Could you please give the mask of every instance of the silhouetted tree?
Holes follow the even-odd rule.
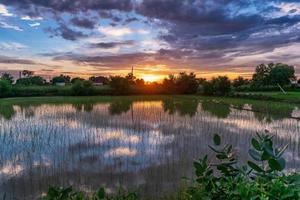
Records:
[[[67,84],[70,83],[71,77],[70,76],[66,76],[62,74],[60,76],[54,77],[53,78],[51,82],[54,84],[59,83],[63,83]]]
[[[81,96],[92,95],[94,89],[91,81],[83,80],[84,81],[78,80],[72,85],[71,91],[72,89],[72,94],[74,95]]]
[[[8,73],[3,73],[1,77],[2,80],[8,80],[6,81],[10,82],[11,85],[14,81],[14,77]]]
[[[197,92],[198,86],[198,82],[194,73],[190,73],[188,74],[182,71],[176,79],[176,87],[179,93],[184,94],[193,94]]]
[[[128,94],[130,89],[130,80],[126,78],[119,76],[112,76],[110,81],[110,85],[112,89],[116,92],[114,93],[121,94]]]
[[[145,81],[142,79],[136,79],[135,84],[138,86],[145,86]]]
[[[167,93],[171,94],[176,92],[176,79],[174,75],[169,75],[167,79],[166,77],[163,81],[162,85],[165,92],[166,93]]]
[[[71,83],[73,84],[78,81],[84,81],[84,79],[79,77],[76,77],[71,79]]]
[[[253,73],[252,82],[253,86],[257,87],[271,85],[278,85],[276,84],[285,85],[290,84],[291,80],[295,79],[295,72],[294,67],[286,64],[279,63],[273,64],[275,63],[271,63],[267,65],[266,64],[262,64],[257,66],[254,75]]]
[[[294,67],[286,64],[278,63],[274,65],[273,66],[270,72],[269,77],[270,75],[271,84],[275,85],[278,84],[283,85],[287,85],[291,83],[291,80],[295,80],[296,79],[295,75],[295,71]]]
[[[129,84],[133,85],[135,82],[136,77],[132,74],[134,73],[128,73],[128,74],[125,78],[128,80]]]
[[[95,76],[97,77],[93,76],[88,79],[93,82],[93,83],[106,85],[109,84],[109,79],[107,77],[101,76]]]
[[[22,85],[26,86],[35,85],[43,85],[47,82],[40,76],[29,76],[31,77],[21,78],[16,81],[17,86],[18,85]]]
[[[29,77],[33,76],[34,72],[29,70],[24,70],[23,69],[22,74],[24,77]]]
[[[242,86],[245,85],[249,84],[249,80],[244,78],[241,76],[237,77],[236,79],[234,79],[232,83],[233,87],[237,88]]]
[[[231,83],[228,77],[226,76],[221,76],[212,78],[212,80],[203,82],[202,85],[202,93],[206,95],[224,95],[228,94],[231,90]]]
[[[0,97],[5,97],[9,95],[10,95],[12,88],[12,87],[11,83],[7,80],[0,79]]]

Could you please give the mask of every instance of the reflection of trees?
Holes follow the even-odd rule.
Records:
[[[230,112],[230,106],[229,104],[225,104],[215,103],[208,101],[203,101],[202,104],[202,110],[210,113],[215,116],[219,118],[227,118],[229,116]]]
[[[35,113],[36,106],[34,107],[28,104],[23,104],[25,105],[19,105],[21,110],[22,110],[23,113],[24,111],[25,118],[29,118],[34,117]]]
[[[172,115],[173,114],[176,112],[178,112],[180,116],[188,115],[192,117],[193,116],[196,114],[198,106],[198,101],[193,99],[191,100],[182,100],[170,99],[166,99],[164,100],[163,101],[163,106],[164,112],[168,112],[167,113]]]
[[[120,114],[128,112],[130,110],[130,106],[131,107],[133,102],[128,100],[124,100],[122,101],[115,101],[111,102],[109,107],[108,109],[110,114],[113,115],[120,115]]]
[[[4,118],[9,120],[10,119],[15,115],[15,110],[14,110],[12,105],[0,105],[0,116],[2,116]]]
[[[252,105],[252,109],[254,113],[255,118],[259,121],[265,120],[267,122],[272,122],[272,120],[279,120],[291,117],[293,112],[294,108],[293,106],[282,106],[278,107],[273,105],[274,104],[263,104],[261,105]]]
[[[72,104],[72,106],[77,110],[75,111],[82,112],[80,111],[89,112],[93,111],[94,104],[90,103],[88,103],[82,104],[78,103],[76,104]]]

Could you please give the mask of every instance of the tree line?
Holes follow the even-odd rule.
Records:
[[[160,83],[155,82],[147,83],[142,79],[137,79],[131,72],[126,76],[112,76],[108,77],[102,76],[94,76],[86,80],[79,77],[72,78],[69,76],[61,74],[60,76],[53,77],[48,83],[43,77],[35,75],[34,72],[27,70],[22,71],[22,76],[15,81],[13,76],[11,74],[7,73],[2,74],[0,81],[0,96],[8,96],[14,86],[35,86],[56,85],[62,83],[65,85],[71,85],[71,95],[95,95],[95,86],[100,85],[107,85],[111,90],[109,94],[195,94],[197,93],[205,95],[227,95],[234,91],[278,90],[279,86],[284,87],[296,87],[300,81],[297,82],[294,66],[280,63],[271,63],[267,64],[262,64],[257,66],[251,80],[240,76],[231,81],[227,76],[222,76],[214,77],[209,80],[202,78],[197,78],[195,73],[191,72],[191,73],[182,72],[177,75],[170,75]]]

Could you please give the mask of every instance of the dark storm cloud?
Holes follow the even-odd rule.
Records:
[[[37,64],[37,63],[31,60],[26,59],[22,59],[13,57],[3,56],[0,55],[0,63],[5,64],[18,64],[33,65]]]
[[[134,53],[118,55],[106,56],[90,56],[68,53],[70,54],[63,54],[59,56],[54,57],[53,59],[56,60],[66,60],[73,61],[76,63],[87,63],[92,65],[94,63],[106,65],[112,66],[110,65],[116,64],[134,62],[138,62],[143,61],[152,56],[151,54],[143,53]]]
[[[95,26],[96,24],[97,23],[92,20],[86,18],[82,18],[74,17],[70,20],[72,24],[78,27],[89,29],[93,29]]]
[[[213,52],[218,51],[218,54],[212,53],[211,56],[219,56],[212,59],[221,61],[228,54],[235,56],[249,54],[261,53],[274,50],[274,48],[284,46],[292,43],[299,42],[299,37],[296,36],[300,34],[300,29],[288,30],[300,22],[300,15],[290,16],[271,17],[272,12],[281,10],[272,3],[289,2],[299,2],[297,1],[270,1],[266,2],[258,1],[224,0],[202,0],[204,1],[188,0],[184,1],[180,0],[144,0],[137,9],[137,12],[152,19],[159,19],[162,27],[167,28],[168,32],[160,35],[161,39],[169,43],[172,48],[177,49],[188,49],[196,51],[199,58],[204,59],[207,51]],[[277,35],[273,35],[269,31],[281,33]],[[258,11],[253,12],[253,6]],[[256,33],[260,33],[260,36],[255,36]],[[246,10],[240,13],[244,9]]]
[[[46,31],[50,33],[53,36],[59,36],[67,40],[74,41],[81,38],[87,37],[89,36],[80,31],[76,31],[68,27],[64,24],[60,24],[59,27],[55,28],[47,28]]]
[[[192,58],[193,52],[191,51],[173,49],[175,50],[165,49],[160,49],[159,51],[152,53],[140,53],[142,52],[120,54],[114,55],[94,56],[90,56],[77,53],[78,54],[68,52],[60,54],[53,54],[53,61],[71,61],[75,63],[73,64],[80,65],[84,65],[93,66],[99,68],[103,67],[105,68],[107,67],[115,69],[121,69],[125,67],[129,67],[133,65],[142,65],[140,66],[149,65],[156,65],[158,64],[170,66],[177,68],[184,66],[199,66],[199,62],[194,62],[194,58]],[[185,56],[190,56],[190,59],[186,59]]]
[[[127,18],[124,22],[125,24],[130,23],[135,21],[139,21],[138,18],[134,17],[129,17],[131,18]]]
[[[44,9],[50,10],[54,12],[65,12],[74,13],[82,11],[83,12],[90,11],[110,10],[131,11],[133,5],[131,0],[96,0],[67,0],[61,1],[63,0],[2,0],[2,4],[13,6],[17,8],[27,12],[32,11],[38,12]],[[39,13],[42,14],[44,13]]]
[[[141,1],[137,0],[67,0],[63,1],[59,0],[51,0],[47,1],[35,0],[2,0],[2,4],[12,6],[21,12],[41,15],[45,12],[54,14],[55,18],[59,19],[62,14],[67,13],[75,15],[71,20],[71,26],[66,22],[58,21],[59,27],[47,29],[53,35],[62,37],[65,39],[74,41],[81,38],[88,37],[87,33],[79,31],[72,26],[88,29],[94,29],[97,19],[91,19],[86,16],[82,19],[82,13],[87,13],[94,12],[99,19],[111,19],[114,25],[126,24],[137,20],[141,17],[156,28],[162,28],[166,30],[159,34],[159,39],[169,43],[170,49],[164,49],[152,54],[144,53],[113,55],[115,56],[101,56],[91,57],[75,55],[71,53],[54,58],[61,59],[73,60],[80,63],[90,63],[91,65],[104,64],[112,65],[121,63],[138,62],[139,58],[142,62],[153,62],[161,60],[168,62],[178,61],[178,63],[185,63],[187,59],[193,64],[200,63],[211,64],[228,62],[239,56],[252,55],[271,52],[276,48],[285,46],[300,42],[300,29],[297,24],[300,23],[300,15],[296,15],[296,10],[292,9],[286,13],[278,15],[273,13],[282,11],[276,4],[282,3],[299,3],[299,0],[271,0],[267,1],[255,0],[145,0]],[[127,45],[126,42],[118,42],[90,44],[89,48],[100,48],[107,49]],[[122,18],[121,11],[123,14],[135,13],[134,17]]]
[[[62,14],[67,13],[74,15],[81,13],[85,13],[92,11],[100,16],[103,12],[107,11],[108,14],[112,11],[131,11],[133,8],[133,4],[131,0],[96,0],[63,0],[49,0],[45,1],[39,0],[2,0],[1,3],[8,6],[14,7],[16,11],[23,15],[28,15],[34,17],[39,16],[43,16],[48,15],[54,19],[58,21],[58,23],[62,23]],[[60,24],[60,27],[56,28],[51,27],[46,30],[56,36],[59,36],[67,40],[71,40],[73,41],[86,36],[86,35],[79,31],[76,31],[72,29],[69,24],[71,24],[81,28],[89,29],[93,29],[96,24],[94,21],[84,18],[73,17],[70,22],[64,22],[64,25]],[[120,17],[110,14],[112,20],[116,22],[122,21]]]
[[[94,48],[105,49],[109,49],[117,47],[126,46],[130,46],[135,44],[136,43],[132,40],[128,40],[128,41],[117,42],[113,42],[103,43],[105,42],[97,43],[93,43],[89,45],[89,47]]]

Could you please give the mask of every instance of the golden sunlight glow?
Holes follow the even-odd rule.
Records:
[[[144,79],[145,82],[157,82],[162,80],[163,78],[161,76],[157,75],[152,75],[146,74],[148,75],[142,75],[141,78]]]

